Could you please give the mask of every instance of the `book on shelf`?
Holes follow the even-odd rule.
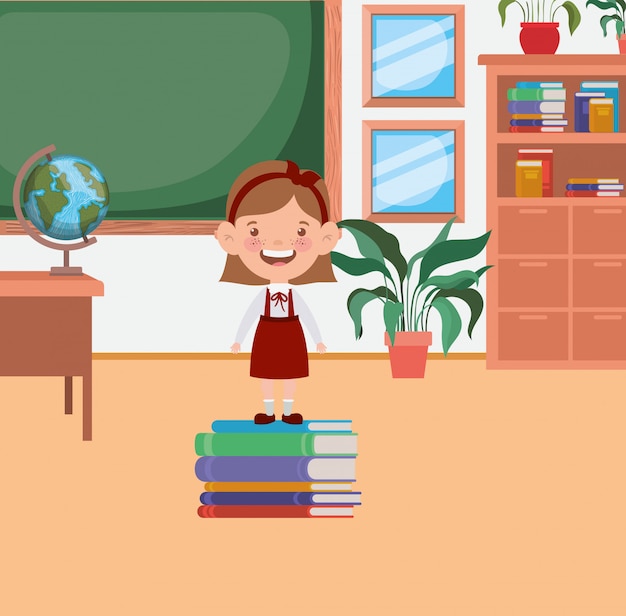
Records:
[[[553,197],[553,166],[554,148],[519,148],[517,152],[517,160],[540,160],[542,164],[542,197]]]
[[[546,132],[559,133],[564,132],[564,126],[509,126],[509,132],[518,133],[535,133]]]
[[[353,517],[353,506],[318,506],[296,505],[199,505],[197,512],[201,518],[349,518]]]
[[[566,190],[579,190],[592,191],[615,190],[624,190],[624,184],[612,183],[566,183]]]
[[[566,101],[566,88],[516,88],[508,88],[507,93],[507,97],[509,101]]]
[[[566,119],[510,119],[510,126],[568,126],[568,120]]]
[[[518,120],[561,120],[565,119],[564,114],[560,113],[511,113],[511,119]]]
[[[281,433],[324,432],[352,432],[352,420],[333,420],[317,419],[315,420],[305,420],[300,424],[290,424],[280,421],[275,421],[269,424],[255,424],[253,420],[216,420],[212,422],[211,428],[214,433],[268,433],[272,432]]]
[[[542,101],[526,100],[527,101],[518,100],[516,101],[508,101],[507,105],[507,109],[510,114],[535,114],[552,113],[565,114],[565,101],[558,101],[546,100]]]
[[[621,197],[621,191],[598,190],[599,191],[587,190],[566,190],[565,195],[567,197]]]
[[[589,91],[585,92],[578,92],[574,93],[574,122],[575,132],[589,132],[589,99],[594,98],[602,97],[605,95],[601,92],[594,92]]]
[[[275,433],[198,433],[195,438],[195,451],[198,456],[294,456],[357,455],[357,435],[353,433]]]
[[[352,490],[352,482],[297,482],[275,481],[226,482],[206,482],[203,489],[208,492],[279,492],[283,491],[290,492],[347,492]]]
[[[542,160],[517,160],[515,164],[516,165],[515,184],[515,193],[516,197],[543,197]]]
[[[620,184],[620,178],[612,178],[590,177],[570,177],[567,181],[568,184]]]
[[[202,456],[197,459],[195,465],[196,478],[204,482],[219,481],[355,481],[356,468],[355,457],[284,456]]]
[[[605,133],[610,132],[614,132],[614,100],[610,98],[591,98],[589,101],[589,132],[601,132]]]
[[[200,502],[204,505],[320,505],[350,505],[355,506],[361,504],[361,492],[355,492],[302,492],[284,492],[203,492],[200,496]]]
[[[538,88],[564,88],[564,83],[560,81],[520,81],[516,83],[516,88],[522,88],[524,89],[529,88],[533,89]]]
[[[589,91],[602,92],[604,98],[610,98],[614,100],[613,127],[612,132],[619,132],[619,82],[616,80],[587,80],[580,83],[580,91],[583,92]]]

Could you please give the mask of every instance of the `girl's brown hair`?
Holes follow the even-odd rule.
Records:
[[[239,216],[270,213],[282,209],[294,196],[302,210],[322,224],[328,222],[330,209],[328,192],[324,180],[315,172],[308,170],[300,170],[296,164],[290,161],[271,160],[254,164],[239,175],[233,183],[229,192],[226,205],[226,220],[233,224]],[[255,285],[269,284],[268,280],[254,274],[242,262],[238,255],[228,254],[221,281]],[[292,285],[316,282],[336,282],[329,254],[319,255],[312,267],[302,275],[289,281]]]

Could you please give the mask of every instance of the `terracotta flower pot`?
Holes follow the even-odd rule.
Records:
[[[621,36],[617,37],[619,52],[621,54],[626,54],[626,34],[622,34]]]
[[[560,41],[560,37],[558,29],[559,22],[521,22],[520,41],[524,53],[529,54],[554,54],[558,47]]]
[[[385,332],[385,343],[389,348],[389,352],[392,375],[393,378],[424,378],[428,348],[432,343],[432,332],[396,332],[393,346],[391,343],[387,332]]]

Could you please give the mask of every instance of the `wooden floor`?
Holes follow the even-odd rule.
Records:
[[[311,376],[298,386],[295,408],[309,418],[350,418],[360,438],[356,486],[364,501],[351,520],[206,520],[195,515],[202,484],[194,476],[194,436],[219,418],[251,418],[261,407],[258,383],[247,376],[247,361],[124,360],[94,362],[94,441],[81,441],[80,403],[71,417],[63,414],[63,378],[1,378],[2,411],[0,415],[2,512],[0,613],[10,616],[52,614],[72,616],[126,615],[328,615],[369,614],[443,616],[624,616],[626,612],[626,408],[623,371],[487,371],[483,360],[431,360],[424,380],[392,380],[386,359],[358,361],[325,357],[311,362]]]

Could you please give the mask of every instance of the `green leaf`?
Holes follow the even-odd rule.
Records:
[[[476,273],[470,270],[464,270],[454,274],[448,275],[432,276],[422,283],[419,288],[424,289],[431,286],[441,289],[465,288],[478,283],[478,277]]]
[[[471,258],[479,254],[485,247],[491,233],[491,230],[476,238],[455,240],[447,240],[434,245],[423,258],[421,266],[419,282],[419,286],[429,277],[434,270],[444,265]]]
[[[591,5],[604,10],[608,10],[617,9],[617,0],[587,0],[585,7],[589,7]]]
[[[446,297],[436,296],[431,305],[438,311],[441,319],[442,329],[441,339],[444,356],[446,356],[450,348],[460,334],[462,326],[461,318],[455,306]]]
[[[383,286],[370,290],[361,288],[353,291],[349,296],[347,300],[347,308],[354,325],[355,339],[360,339],[363,333],[362,320],[362,310],[371,301],[378,299],[388,300],[392,302],[397,302],[397,298],[394,293]]]
[[[470,317],[467,329],[468,337],[471,337],[475,326],[482,313],[484,306],[484,301],[482,295],[475,289],[468,288],[466,289],[454,289],[442,291],[438,296],[456,298],[466,303],[470,310]]]
[[[579,25],[581,21],[581,16],[579,11],[577,7],[574,3],[569,0],[567,0],[558,8],[564,8],[568,14],[568,22],[570,34],[573,34]]]
[[[506,19],[506,9],[517,0],[501,0],[498,4],[498,11],[501,18],[501,23],[503,27]]]
[[[360,223],[365,222],[364,228],[358,228],[353,225],[355,221],[349,220],[338,222],[338,227],[347,229],[355,239],[360,252],[363,257],[374,259],[380,262],[384,262],[384,257],[381,249],[368,233],[368,226],[375,224],[368,221],[356,221]]]
[[[454,216],[446,223],[437,236],[429,246],[412,256],[408,263],[407,278],[410,278],[415,263],[425,255],[428,251],[433,246],[447,239],[451,228],[456,216]]]
[[[398,328],[398,321],[402,312],[404,307],[401,302],[386,301],[384,305],[383,310],[383,314],[386,332],[388,333],[390,340],[392,346],[395,342],[395,333]]]
[[[617,30],[618,23],[621,22],[621,18],[615,14],[610,16],[604,16],[600,19],[600,23],[605,37],[607,36],[607,25],[612,21],[616,21],[616,28]]]
[[[380,262],[372,258],[354,258],[332,250],[331,255],[331,260],[332,264],[349,274],[355,276],[365,275],[374,272],[382,272],[386,277],[391,278],[389,271],[384,262]]]
[[[394,235],[388,232],[375,223],[367,220],[355,219],[340,221],[338,227],[346,229],[352,233],[355,230],[362,233],[377,246],[384,258],[394,266],[401,283],[405,279],[407,271],[407,262],[401,252],[398,240]]]

